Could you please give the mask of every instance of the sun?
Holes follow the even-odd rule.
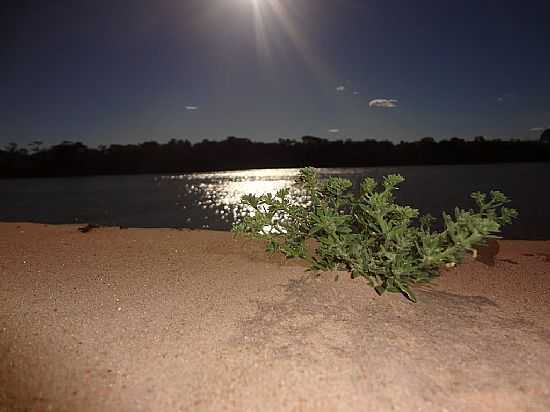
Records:
[[[271,44],[273,41],[272,37],[274,33],[281,32],[292,45],[319,81],[327,82],[334,77],[330,75],[330,71],[319,58],[301,28],[304,23],[304,20],[296,21],[296,13],[292,11],[293,2],[285,0],[231,0],[236,1],[242,5],[247,5],[251,8],[253,20],[256,43],[256,48],[261,61],[268,64],[272,63],[274,59]]]

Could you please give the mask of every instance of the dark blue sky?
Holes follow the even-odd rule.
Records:
[[[439,138],[485,136],[492,138],[538,138],[538,128],[550,127],[550,0],[503,1],[353,0],[198,0],[18,1],[2,8],[0,50],[0,146],[12,140],[22,145],[37,139],[51,145],[66,140],[81,141],[89,145],[141,142],[152,139],[163,142],[175,137],[197,141],[207,138],[217,140],[233,135],[266,142],[309,134],[332,139],[364,139],[415,140],[424,136]]]

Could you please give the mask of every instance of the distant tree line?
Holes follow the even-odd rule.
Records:
[[[207,171],[314,166],[319,167],[362,167],[392,165],[409,165],[462,164],[508,162],[537,162],[550,160],[550,129],[544,131],[538,141],[502,140],[488,140],[481,136],[476,137],[471,141],[455,138],[438,142],[433,138],[427,137],[415,142],[403,142],[396,144],[386,141],[369,140],[359,141],[346,140],[330,141],[315,136],[305,136],[298,140],[282,139],[275,143],[258,143],[245,138],[229,137],[222,141],[204,141],[193,144],[186,140],[173,139],[163,145],[152,140],[139,144],[100,146],[96,148],[90,148],[80,142],[65,141],[45,149],[40,141],[33,142],[26,148],[21,148],[15,143],[8,144],[0,153],[0,177],[82,176],[90,175],[155,173],[182,173]]]

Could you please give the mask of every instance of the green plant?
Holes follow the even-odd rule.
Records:
[[[233,231],[267,241],[266,252],[281,252],[288,258],[303,258],[309,262],[312,270],[348,270],[352,277],[364,276],[379,295],[385,292],[399,292],[412,301],[417,301],[410,287],[417,283],[428,282],[438,275],[438,269],[443,265],[451,265],[461,262],[467,251],[474,251],[473,247],[482,243],[486,238],[499,238],[494,234],[518,215],[517,211],[503,206],[510,201],[500,191],[491,191],[489,196],[476,192],[471,195],[477,206],[478,211],[455,208],[454,216],[443,213],[443,231],[433,231],[431,226],[435,219],[429,215],[420,217],[417,209],[395,204],[393,193],[404,179],[401,175],[389,175],[384,178],[381,186],[372,178],[366,177],[361,184],[357,195],[353,195],[351,181],[335,176],[320,182],[315,168],[303,168],[296,180],[296,185],[302,196],[302,203],[287,187],[273,194],[243,196],[241,203],[246,211],[243,218],[233,226]],[[313,239],[315,246],[311,252],[306,245],[307,239]]]

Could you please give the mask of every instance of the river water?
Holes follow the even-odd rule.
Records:
[[[244,171],[188,174],[184,175],[139,175],[22,179],[0,179],[0,221],[55,223],[84,223],[128,227],[166,227],[229,230],[238,212],[237,206],[242,195],[250,193],[257,194],[271,192],[292,184],[299,169],[264,169]],[[435,166],[398,166],[367,168],[320,169],[321,177],[338,176],[349,178],[357,185],[366,176],[378,178],[391,173],[401,173],[407,180],[401,184],[396,197],[398,201],[439,217],[443,210],[451,212],[455,206],[467,208],[474,207],[468,195],[474,191],[501,190],[512,200],[510,206],[519,210],[521,217],[503,231],[504,237],[512,239],[550,239],[550,192],[546,181],[550,173],[550,163],[517,163],[509,164]]]

